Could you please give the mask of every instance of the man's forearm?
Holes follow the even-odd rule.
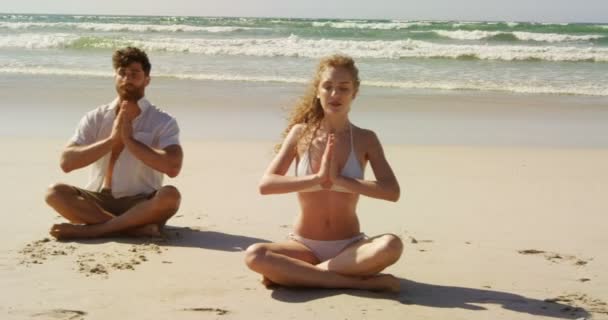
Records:
[[[134,156],[148,166],[169,176],[170,177],[176,177],[181,169],[182,159],[181,148],[175,148],[179,150],[170,151],[152,148],[138,141],[133,138],[125,139],[125,145]]]
[[[89,145],[71,145],[65,148],[61,156],[60,165],[61,169],[66,173],[86,166],[96,161],[112,150],[112,140],[109,138],[104,139]]]

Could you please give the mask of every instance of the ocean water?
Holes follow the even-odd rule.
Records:
[[[310,79],[318,58],[337,52],[348,54],[356,58],[364,86],[445,91],[463,90],[562,95],[608,96],[608,24],[556,24],[504,22],[358,20],[180,17],[36,15],[0,14],[0,76],[47,76],[89,78],[109,77],[112,73],[110,56],[114,48],[132,45],[145,49],[151,57],[153,77],[196,80],[253,82],[304,83]]]

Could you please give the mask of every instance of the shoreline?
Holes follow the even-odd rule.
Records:
[[[351,119],[355,125],[374,130],[385,144],[503,146],[608,148],[608,137],[603,133],[608,122],[608,97],[524,95],[471,92],[411,91],[391,88],[373,89],[363,87],[353,106]],[[288,109],[304,91],[305,85],[282,85],[263,83],[247,83],[201,82],[181,80],[173,81],[157,81],[153,80],[148,90],[148,99],[177,118],[184,139],[222,140],[231,141],[278,141],[286,123]],[[80,81],[44,77],[36,81],[24,77],[21,82],[0,84],[7,94],[0,108],[11,111],[6,113],[6,126],[0,129],[0,136],[69,138],[82,115],[97,106],[112,100],[115,96],[111,78],[94,81],[87,79]]]

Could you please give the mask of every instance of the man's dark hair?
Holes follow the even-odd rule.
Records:
[[[127,47],[120,49],[116,50],[112,56],[113,66],[115,70],[121,67],[127,67],[130,63],[136,62],[140,63],[143,69],[146,76],[149,76],[151,68],[151,65],[148,58],[146,53],[138,48],[134,47]]]

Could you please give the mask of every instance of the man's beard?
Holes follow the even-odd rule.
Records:
[[[143,88],[139,88],[134,86],[117,86],[117,91],[120,98],[125,101],[132,101],[136,102],[144,96],[144,92]]]

